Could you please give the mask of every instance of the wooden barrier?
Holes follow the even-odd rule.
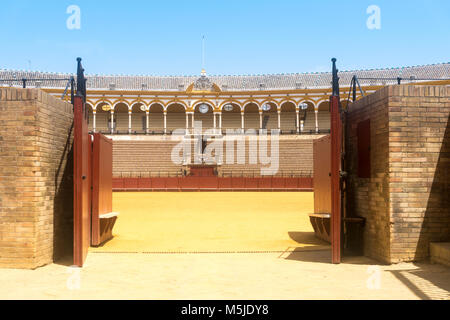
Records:
[[[92,147],[92,213],[91,246],[98,246],[112,238],[112,230],[117,219],[117,213],[112,213],[112,191],[113,187],[112,172],[112,141],[101,134],[97,133],[92,135],[93,140]],[[121,186],[125,186],[125,182],[121,182]]]
[[[331,205],[332,205],[331,198],[331,137],[327,136],[320,139],[315,140],[313,144],[314,164],[314,213],[310,215],[310,220],[315,232],[316,237],[328,242],[331,242]]]
[[[124,191],[304,191],[309,192],[313,191],[313,178],[307,178],[259,177],[255,178],[235,177],[215,177],[207,176],[203,177],[191,176],[175,178],[169,177],[163,178],[159,177],[151,178],[113,178],[113,190],[117,192]]]
[[[317,214],[331,214],[331,175],[330,177],[331,169],[331,142],[330,135],[313,141],[314,169],[314,212]]]

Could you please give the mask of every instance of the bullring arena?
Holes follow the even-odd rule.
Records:
[[[0,268],[0,298],[89,298],[180,299],[187,297],[195,299],[450,299],[450,172],[450,63],[389,69],[337,71],[334,60],[332,73],[237,76],[209,76],[204,69],[199,76],[175,76],[171,77],[86,75],[79,59],[77,74],[0,70]]]

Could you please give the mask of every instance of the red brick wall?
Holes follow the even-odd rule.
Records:
[[[66,251],[71,244],[62,240],[70,241],[71,234],[72,202],[71,167],[68,163],[72,142],[71,128],[73,121],[72,106],[37,89],[1,88],[0,94],[0,267],[23,268],[35,268],[53,262],[54,258]]]
[[[367,217],[368,221],[365,232],[365,251],[367,255],[388,263],[423,260],[429,256],[429,243],[435,241],[450,241],[450,204],[449,200],[450,188],[450,146],[449,118],[450,110],[450,86],[419,86],[405,85],[387,87],[350,105],[348,116],[348,138],[347,161],[350,181],[349,208],[356,214]],[[356,129],[358,122],[371,119],[371,179],[357,178],[357,142]]]

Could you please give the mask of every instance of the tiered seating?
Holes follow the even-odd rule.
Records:
[[[113,143],[113,177],[144,177],[163,176],[161,177],[180,176],[182,173],[182,166],[174,164],[171,159],[171,154],[172,150],[179,142],[167,140],[161,137],[160,139],[135,140],[131,139],[127,140],[115,140]]]
[[[288,131],[296,131],[296,113],[294,112],[282,112],[281,115],[281,129],[283,132]]]
[[[241,120],[241,114],[239,113],[223,113],[222,118],[222,127],[224,130],[227,129],[237,129],[242,127]]]
[[[306,132],[315,131],[316,127],[315,122],[315,115],[314,111],[309,111],[307,114],[306,118],[306,122],[304,124],[304,132]]]
[[[318,114],[319,129],[322,131],[323,130],[330,130],[331,124],[330,120],[331,120],[329,112],[320,111]]]
[[[151,138],[141,139],[131,137],[126,139],[115,140],[113,144],[113,173],[115,177],[162,177],[181,176],[185,168],[182,164],[178,165],[173,163],[171,157],[172,150],[180,142],[156,136]],[[313,139],[317,136],[279,136],[279,168],[274,174],[275,176],[296,177],[311,177],[313,173]],[[270,167],[270,163],[264,166],[261,162],[258,150],[247,138],[245,142],[245,154],[238,154],[237,140],[234,144],[234,158],[227,164],[227,141],[232,141],[231,137],[225,137],[223,141],[223,161],[218,167],[219,176],[256,177],[261,176],[261,169]],[[269,135],[267,143],[267,154],[271,156],[271,141]],[[192,141],[192,147],[191,164],[196,159]],[[257,164],[250,164],[252,156],[256,157]],[[235,136],[238,141],[243,136]],[[257,144],[261,149],[261,142]]]
[[[285,136],[280,136],[279,143],[279,155],[278,153],[279,165],[278,170],[274,176],[290,176],[297,177],[306,176],[310,177],[313,173],[313,137]],[[235,145],[234,163],[227,164],[226,151],[227,153],[227,144],[224,142],[223,163],[218,170],[220,176],[241,176],[245,177],[260,176],[262,168],[269,168],[271,164],[263,165],[259,159],[259,153],[255,147],[251,147],[249,141],[246,141],[246,151],[244,156],[237,154],[237,141]],[[250,158],[249,154],[255,154],[258,160],[256,164],[250,164]],[[271,156],[271,142],[269,136],[267,143],[267,154]],[[240,162],[245,164],[238,164]]]

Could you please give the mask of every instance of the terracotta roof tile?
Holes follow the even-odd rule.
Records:
[[[209,76],[210,81],[221,87],[225,86],[227,91],[241,91],[260,90],[262,84],[264,90],[275,90],[303,88],[329,88],[331,84],[331,73],[298,73],[296,74],[252,75],[232,76]],[[114,75],[87,75],[87,89],[109,90],[111,84],[115,84],[116,90],[134,90],[138,91],[143,89],[143,85],[146,90],[165,91],[179,91],[181,86],[185,89],[200,77],[194,76],[136,76]],[[450,63],[398,68],[350,71],[341,71],[339,74],[341,87],[350,86],[352,76],[356,74],[359,78],[395,78],[399,77],[406,78],[414,77],[418,79],[450,79]],[[67,81],[44,80],[48,79],[61,79],[70,78],[71,74],[36,72],[12,70],[0,70],[0,79],[17,79],[17,82],[10,83],[0,82],[0,86],[21,85],[21,78],[43,78],[40,84],[41,88],[65,88]],[[361,80],[361,85],[379,85],[396,84],[395,80],[388,81],[374,80]],[[30,81],[29,86],[36,86],[35,81]]]

